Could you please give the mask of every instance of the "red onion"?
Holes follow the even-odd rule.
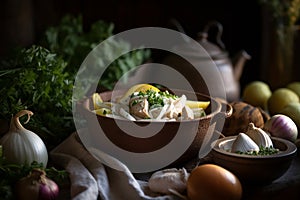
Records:
[[[55,200],[58,196],[59,192],[59,188],[57,184],[53,181],[50,179],[46,177],[46,172],[40,169],[33,169],[29,175],[28,176],[21,179],[16,183],[16,189],[17,199],[28,200]]]
[[[271,136],[278,137],[289,140],[293,142],[295,142],[297,138],[298,132],[297,127],[294,121],[289,117],[285,115],[281,114],[276,114],[278,115],[273,115],[265,124],[263,129],[271,134]]]

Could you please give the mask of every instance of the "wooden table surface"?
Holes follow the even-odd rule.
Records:
[[[290,167],[284,175],[278,179],[272,182],[271,184],[263,186],[255,186],[253,185],[242,188],[244,189],[244,198],[242,199],[248,200],[265,199],[280,200],[284,199],[293,200],[299,200],[300,198],[300,157],[299,152],[298,150],[298,154],[294,159]]]
[[[280,200],[284,199],[291,200],[300,200],[300,151],[298,147],[298,155],[294,158],[290,167],[285,174],[281,177],[274,181],[270,184],[262,186],[260,185],[254,186],[256,185],[246,185],[248,186],[243,185],[243,196],[242,200],[261,200],[259,199],[268,200]],[[68,187],[61,189],[60,200],[66,199],[70,199],[70,191]],[[140,175],[135,174],[135,177],[140,180],[148,180],[152,173],[147,173],[145,174],[138,174]],[[196,161],[192,161],[185,166],[187,169],[195,167]],[[201,163],[211,163],[211,159],[209,158]]]

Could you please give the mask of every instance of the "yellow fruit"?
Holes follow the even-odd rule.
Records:
[[[156,87],[152,85],[148,84],[141,84],[140,87],[136,88],[134,92],[146,92],[147,90],[151,90],[157,92],[161,91]]]
[[[279,113],[283,114],[289,117],[294,121],[298,128],[299,131],[300,129],[300,103],[296,102],[292,102],[294,103],[291,103],[284,107]]]
[[[202,108],[205,109],[209,106],[210,102],[211,101],[197,101],[187,100],[186,103],[186,105],[192,109],[198,108]]]
[[[148,90],[152,90],[156,92],[157,92],[161,91],[156,87],[152,85],[148,84],[138,84],[136,85],[135,85],[128,89],[126,93],[119,99],[118,98],[118,102],[122,102],[126,101],[126,100],[132,93],[137,92],[146,92]]]
[[[286,106],[291,103],[295,102],[299,102],[299,98],[297,94],[291,90],[286,88],[279,88],[274,91],[268,101],[268,110],[271,116],[272,115],[277,114]]]
[[[100,104],[104,102],[103,101],[100,95],[98,94],[100,93],[94,93],[92,96],[93,103],[94,109],[95,110],[100,109],[101,108]]]
[[[245,86],[242,97],[243,101],[252,105],[252,106],[259,107],[266,109],[266,104],[268,100],[272,93],[272,92],[268,84],[264,82],[260,81],[254,81]]]
[[[242,195],[242,186],[238,178],[232,173],[224,168],[217,165],[211,164],[203,164],[193,169],[188,178],[187,183],[187,195],[190,200],[211,200],[230,199],[235,200],[241,199]]]
[[[299,97],[300,99],[300,82],[293,82],[291,83],[290,83],[285,87],[295,92]]]
[[[98,115],[103,116],[105,116],[107,114],[111,114],[112,112],[110,109],[106,108],[101,108],[93,111]]]

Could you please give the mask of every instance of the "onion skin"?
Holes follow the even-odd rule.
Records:
[[[33,114],[33,112],[26,110],[22,110],[12,117],[9,130],[0,140],[0,144],[3,148],[3,157],[5,157],[5,161],[9,164],[28,165],[35,161],[39,163],[43,163],[43,166],[46,167],[48,160],[48,153],[47,148],[42,139],[38,135],[33,132],[29,130],[25,129],[19,120],[20,117],[27,115],[27,121],[23,123],[25,124],[29,122],[30,118]]]
[[[47,184],[41,184],[39,188],[39,200],[54,200],[58,197],[59,189],[56,183],[53,183],[55,182],[49,179],[46,179],[45,182]]]
[[[297,126],[291,118],[285,115],[281,114],[275,114],[277,115],[273,115],[265,124],[263,129],[271,134],[271,136],[277,137],[289,140],[289,141],[294,142],[296,141],[298,134]]]
[[[59,188],[57,184],[53,181],[50,179],[46,177],[46,173],[42,170],[38,169],[33,169],[31,173],[28,176],[21,179],[17,182],[15,187],[16,189],[17,200],[53,200],[57,199],[57,198],[59,194]]]

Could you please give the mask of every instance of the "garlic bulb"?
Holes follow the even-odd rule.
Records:
[[[270,137],[265,131],[260,128],[254,127],[256,126],[252,123],[249,123],[248,127],[248,131],[247,129],[246,133],[258,146],[265,147],[273,147],[273,145],[272,141]]]
[[[8,132],[1,138],[0,143],[2,146],[3,151],[3,155],[5,159],[8,163],[15,164],[30,164],[34,161],[39,163],[43,163],[43,166],[46,167],[48,160],[48,153],[45,145],[39,136],[23,127],[18,118],[27,114],[28,118],[25,124],[30,120],[30,116],[34,115],[31,111],[23,110],[18,113],[11,119],[10,128]]]
[[[166,169],[153,173],[148,182],[148,185],[151,191],[163,194],[172,194],[174,190],[175,191],[180,193],[184,192],[186,188],[186,184],[189,174],[184,168],[180,169],[170,168],[172,169]]]
[[[249,136],[244,133],[239,133],[239,134],[235,140],[234,141],[231,148],[231,152],[235,153],[238,152],[244,152],[242,153],[251,152],[259,152],[259,147]]]

